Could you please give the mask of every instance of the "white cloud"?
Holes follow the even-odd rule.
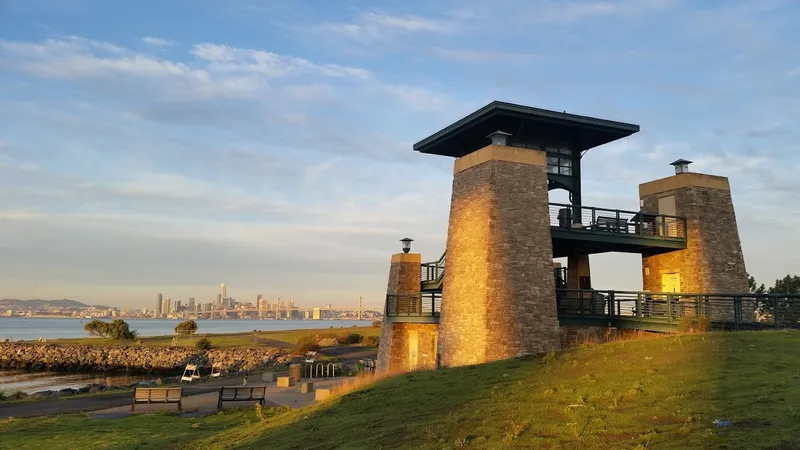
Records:
[[[147,45],[159,48],[171,47],[177,44],[175,41],[156,37],[152,37],[148,36],[149,37],[144,37],[140,40]]]
[[[210,82],[210,74],[205,70],[192,68],[182,63],[173,62],[142,54],[133,53],[109,43],[72,37],[63,39],[48,39],[41,43],[35,43],[15,41],[0,41],[0,55],[12,60],[15,68],[24,70],[38,76],[48,78],[67,78],[110,77],[122,74],[146,78],[182,78],[202,82]]]
[[[327,22],[320,25],[319,29],[324,32],[328,32],[348,38],[355,39],[384,39],[400,33],[450,33],[456,31],[458,27],[458,23],[447,19],[439,19],[408,14],[400,15],[393,15],[378,11],[371,11],[360,14],[350,22]]]
[[[473,63],[482,63],[499,61],[510,62],[532,62],[540,59],[541,55],[522,53],[490,51],[485,51],[461,49],[433,48],[432,53],[436,56],[448,60]]]
[[[371,77],[370,72],[364,69],[333,64],[316,64],[305,59],[282,55],[262,50],[244,49],[216,44],[205,43],[192,46],[191,53],[196,56],[210,63],[209,69],[222,72],[234,72],[256,73],[269,77],[281,77],[298,74],[314,74],[340,78],[367,79]]]

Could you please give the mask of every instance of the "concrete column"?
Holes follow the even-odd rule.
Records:
[[[409,365],[408,360],[410,352],[408,350],[408,324],[392,323],[392,318],[385,314],[382,325],[377,364],[380,371],[391,371],[395,372],[407,369]],[[398,253],[391,256],[387,289],[387,294],[402,294],[419,295],[421,284],[421,255],[416,253]],[[403,304],[400,309],[414,308],[413,305]]]
[[[447,266],[444,277],[443,297],[439,328],[438,350],[442,366],[460,366],[549,351],[559,347],[559,341],[548,205],[547,177],[544,151],[491,145],[456,160],[447,243]]]
[[[666,214],[686,217],[687,248],[654,256],[643,255],[642,261],[644,290],[661,292],[665,282],[678,292],[695,293],[740,293],[749,291],[747,277],[728,178],[689,172],[641,184],[639,190],[643,212]],[[667,221],[665,228],[676,227]],[[656,224],[658,230],[665,226]]]

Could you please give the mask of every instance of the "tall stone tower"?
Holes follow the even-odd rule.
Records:
[[[494,144],[456,160],[447,243],[447,269],[444,275],[443,299],[440,322],[439,354],[442,366],[457,366],[510,358],[525,354],[545,352],[558,348],[559,342],[548,206],[548,186],[545,151]]]
[[[744,293],[749,291],[748,282],[729,183],[726,177],[688,172],[690,161],[678,160],[673,163],[676,173],[672,176],[640,184],[639,191],[642,212],[684,217],[686,221],[686,249],[651,256],[643,255],[642,261],[644,289],[653,292],[718,293]],[[665,233],[671,233],[670,227],[674,225],[667,218],[654,226],[663,228]]]

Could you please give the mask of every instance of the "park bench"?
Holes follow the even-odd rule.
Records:
[[[162,404],[176,403],[178,407],[178,411],[182,411],[182,388],[157,388],[137,387],[134,391],[131,411],[135,413],[135,406],[139,403],[150,404],[157,403]]]
[[[598,216],[595,221],[594,230],[603,231],[608,231],[620,233],[628,233],[628,223],[626,219],[622,218],[611,217],[603,216]]]
[[[266,386],[254,386],[252,387],[221,387],[219,392],[218,403],[218,411],[221,407],[223,402],[238,401],[258,401],[262,407],[264,406],[266,391]]]

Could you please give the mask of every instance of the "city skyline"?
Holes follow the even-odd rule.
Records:
[[[631,138],[592,150],[582,159],[583,204],[638,210],[638,183],[671,175],[670,162],[680,158],[693,160],[692,170],[730,177],[747,272],[763,283],[800,271],[800,257],[784,249],[799,245],[800,212],[789,207],[800,188],[794,169],[800,162],[800,130],[793,125],[800,115],[800,69],[796,57],[798,4],[790,2],[651,0],[591,1],[410,2],[268,2],[253,0],[230,2],[121,2],[31,0],[2,2],[0,52],[0,205],[0,269],[5,298],[72,298],[88,303],[153,308],[158,291],[174,300],[213,301],[223,279],[238,299],[292,297],[310,304],[353,304],[363,295],[365,307],[382,308],[390,255],[401,250],[398,240],[408,235],[424,261],[436,261],[445,249],[454,161],[419,154],[412,144],[491,101],[498,100],[638,124],[642,130]],[[592,286],[601,289],[642,289],[641,264],[635,255],[592,255]]]

